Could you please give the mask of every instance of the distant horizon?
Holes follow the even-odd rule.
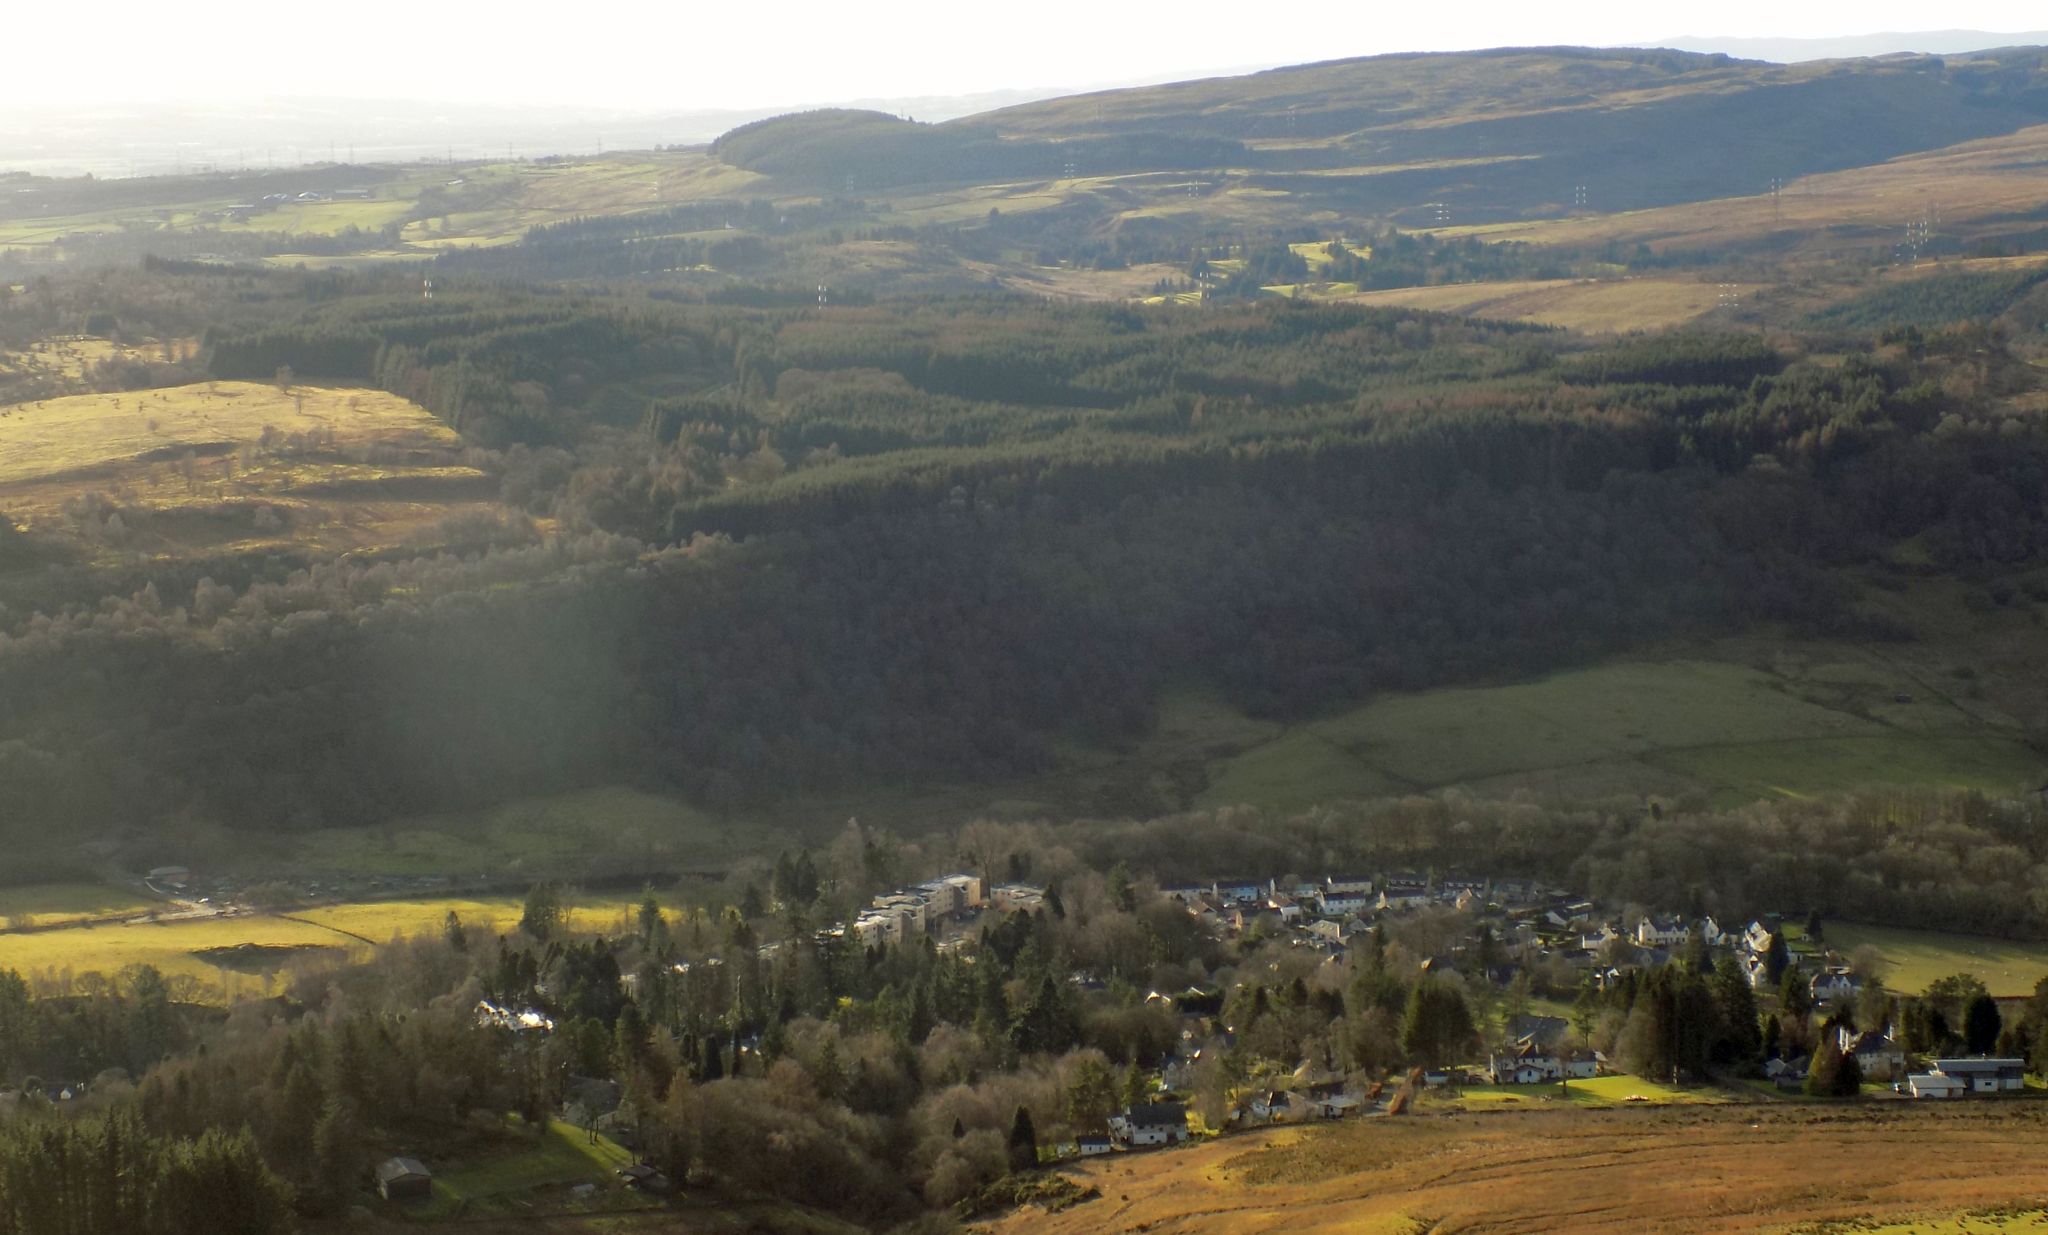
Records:
[[[1667,48],[1783,63],[1905,50],[1950,54],[2022,43],[2048,43],[2048,32],[1946,29],[1846,35],[1718,38],[1682,35],[1618,44],[1522,41],[1467,48],[1372,49],[1344,55],[1313,47],[1287,60],[1173,68],[1116,78],[1018,86],[987,83],[962,93],[863,93],[830,97],[785,98],[752,105],[698,106],[677,102],[621,103],[317,93],[314,89],[253,99],[205,97],[31,101],[0,106],[0,172],[128,177],[191,171],[303,166],[335,161],[402,163],[449,157],[466,160],[566,156],[705,143],[731,128],[765,117],[824,107],[866,107],[923,121],[944,121],[1056,97],[1251,74],[1301,65],[1386,56],[1490,51],[1516,47]]]
[[[1734,42],[1786,44],[1819,39],[1908,39],[1977,30],[1994,40],[2040,34],[2044,18],[2036,4],[1983,0],[1951,6],[1940,29],[1924,29],[1925,9],[1890,0],[1857,5],[1766,6],[1758,0],[1729,0],[1710,9],[1661,8],[1652,14],[1614,0],[1596,0],[1561,14],[1490,4],[1453,13],[1415,12],[1378,15],[1370,30],[1357,31],[1351,8],[1334,0],[1291,0],[1248,24],[1239,9],[1146,0],[1115,6],[1041,0],[1028,24],[989,22],[934,0],[895,0],[861,12],[800,2],[764,26],[753,10],[644,11],[620,0],[587,0],[575,22],[516,0],[482,26],[458,12],[370,0],[344,22],[292,17],[253,0],[222,0],[201,24],[136,0],[117,0],[91,39],[80,40],[69,16],[36,10],[13,23],[18,47],[48,47],[48,54],[23,57],[0,82],[0,105],[42,112],[141,103],[189,107],[303,100],[354,100],[644,114],[802,108],[869,99],[938,99],[997,92],[1053,95],[1236,74],[1289,65],[1381,55],[1529,46],[1644,47]]]

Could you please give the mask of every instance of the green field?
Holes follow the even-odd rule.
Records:
[[[1702,659],[1621,662],[1504,686],[1460,688],[1384,698],[1359,708],[1251,741],[1214,762],[1202,804],[1254,803],[1287,810],[1330,799],[1463,786],[1482,791],[1587,796],[1703,793],[1719,804],[1835,792],[1885,784],[2015,789],[2038,777],[2043,761],[2023,746],[2007,718],[1933,694],[1905,671],[1843,648],[1826,657],[1764,667]],[[1897,694],[1913,694],[1913,703],[1894,703]]]
[[[1678,1105],[1711,1105],[1729,1102],[1729,1094],[1714,1088],[1677,1088],[1631,1075],[1612,1075],[1570,1082],[1562,1094],[1557,1084],[1496,1086],[1492,1085],[1462,1086],[1440,1097],[1432,1095],[1425,1107],[1446,1103],[1465,1110],[1548,1109],[1564,1106],[1595,1108],[1649,1104]]]
[[[413,1212],[423,1218],[465,1218],[496,1214],[530,1215],[536,1212],[580,1212],[648,1208],[658,1203],[624,1187],[614,1172],[635,1161],[628,1151],[602,1135],[593,1136],[560,1120],[553,1120],[539,1138],[522,1131],[517,1135],[526,1146],[483,1156],[473,1162],[450,1165],[436,1162],[429,1153],[423,1160],[434,1173],[434,1196]],[[587,1198],[576,1199],[570,1189],[584,1183],[597,1184],[597,1191]]]
[[[1995,996],[2031,995],[2037,981],[2048,976],[2048,944],[2024,943],[1978,937],[1847,923],[1826,923],[1825,938],[1832,950],[1846,955],[1866,946],[1875,948],[1883,959],[1885,985],[1898,992],[1919,992],[1938,979],[1957,973],[1970,973],[1981,979]]]
[[[477,872],[551,879],[599,868],[625,871],[716,870],[740,856],[773,851],[785,841],[777,830],[759,826],[733,827],[679,800],[621,787],[608,787],[520,801],[478,812],[413,818],[378,827],[317,830],[292,839],[283,851],[265,860],[287,872],[308,870],[390,875]]]
[[[13,969],[56,990],[91,972],[113,978],[132,965],[151,964],[173,980],[180,999],[217,1003],[269,992],[296,961],[323,963],[364,956],[393,939],[440,932],[451,909],[470,931],[491,935],[513,929],[523,913],[523,900],[517,897],[447,898],[331,904],[278,914],[252,914],[124,925],[101,925],[0,935],[0,969]],[[614,895],[587,897],[568,896],[568,924],[575,930],[620,932],[643,898]],[[59,885],[46,902],[38,889],[15,889],[9,894],[30,913],[74,895],[69,885]],[[658,897],[673,916],[679,904],[671,897]]]
[[[79,884],[45,884],[28,887],[0,888],[0,921],[11,927],[39,926],[116,917],[145,912],[160,907],[160,903],[137,892],[100,885]]]

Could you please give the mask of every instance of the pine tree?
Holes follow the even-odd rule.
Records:
[[[2002,1018],[1995,1001],[1989,994],[1980,991],[1970,999],[1965,1007],[1963,1021],[1963,1034],[1966,1052],[1973,1055],[1986,1055],[1994,1050],[2002,1028]]]
[[[1010,1169],[1014,1172],[1034,1170],[1039,1164],[1036,1133],[1028,1108],[1020,1104],[1016,1109],[1008,1141],[1008,1158]]]

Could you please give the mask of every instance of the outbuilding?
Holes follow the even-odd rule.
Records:
[[[376,1171],[378,1191],[386,1200],[423,1200],[432,1196],[432,1173],[417,1159],[409,1157],[393,1157],[381,1164]]]

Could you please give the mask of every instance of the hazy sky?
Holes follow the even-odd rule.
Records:
[[[1719,0],[1715,3],[1499,3],[1344,0],[1033,0],[995,4],[958,0],[438,0],[360,0],[338,5],[222,0],[195,5],[148,0],[99,0],[81,10],[45,4],[11,6],[0,64],[0,101],[72,104],[98,99],[250,99],[279,95],[585,104],[610,107],[715,108],[1165,79],[1203,72],[1386,52],[1543,43],[1626,45],[1679,36],[1813,37],[1943,27],[2017,32],[2048,25],[2042,0],[1963,0],[1940,6],[1894,0]]]

